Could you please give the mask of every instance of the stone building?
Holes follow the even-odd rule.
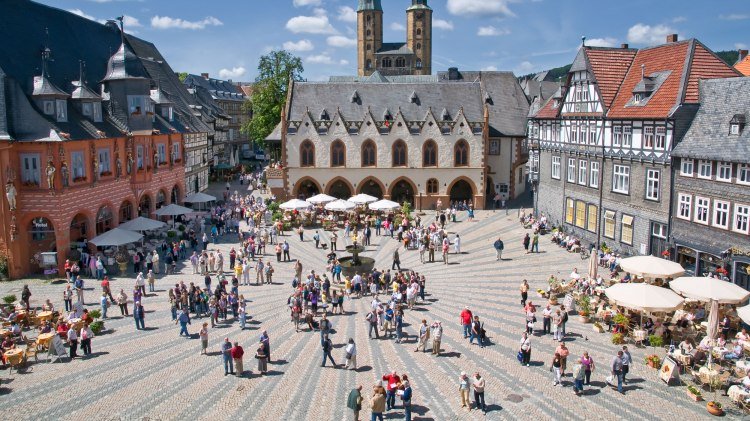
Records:
[[[675,260],[683,265],[689,274],[700,276],[706,273],[714,273],[720,268],[727,270],[727,275],[743,288],[750,289],[750,129],[746,126],[750,115],[750,77],[741,78],[705,80],[700,82],[700,108],[684,138],[675,148],[672,154],[674,179],[672,243]]]
[[[369,77],[335,77],[329,82],[293,82],[289,90],[289,96],[280,127],[268,140],[280,140],[284,170],[279,185],[271,185],[278,197],[308,197],[320,192],[343,198],[362,192],[400,202],[409,201],[417,208],[433,208],[439,198],[445,206],[450,201],[467,201],[484,209],[487,197],[493,198],[496,190],[509,200],[523,193],[525,188],[524,166],[527,156],[522,151],[528,102],[512,72],[463,72],[453,69],[435,76],[385,76],[375,73]]]
[[[671,189],[671,151],[684,135],[698,107],[698,80],[704,78],[734,77],[738,74],[695,38],[679,42],[676,35],[669,35],[665,44],[637,50],[624,45],[620,48],[580,47],[563,88],[550,98],[529,121],[529,142],[537,148],[538,178],[537,211],[548,216],[551,222],[582,239],[585,245],[606,243],[608,247],[628,255],[645,254],[659,255],[668,248]]]
[[[427,0],[412,0],[412,4],[407,9],[406,33],[407,39],[405,43],[383,43],[383,12],[381,0],[359,0],[357,11],[358,76],[369,76],[376,71],[384,75],[432,75],[432,10],[427,4]]]
[[[0,207],[0,249],[9,259],[11,277],[18,277],[42,272],[41,252],[56,252],[57,265],[49,265],[48,270],[61,269],[71,247],[79,247],[83,242],[139,215],[150,216],[161,205],[180,202],[185,195],[185,153],[187,136],[204,139],[208,128],[192,113],[187,93],[177,77],[152,44],[122,32],[113,21],[104,25],[58,9],[23,0],[7,0],[0,5],[0,35],[15,42],[0,43],[0,176],[6,192]]]

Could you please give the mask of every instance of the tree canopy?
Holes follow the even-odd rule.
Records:
[[[295,56],[286,51],[273,51],[261,57],[258,66],[259,74],[256,78],[249,106],[252,110],[253,118],[243,126],[242,130],[246,133],[258,144],[262,146],[265,138],[269,135],[280,122],[282,108],[285,104],[290,79],[301,82],[304,69],[301,58]]]

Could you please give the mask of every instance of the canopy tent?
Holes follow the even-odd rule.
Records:
[[[149,231],[165,227],[167,225],[163,222],[143,217],[139,217],[135,219],[121,224],[117,228],[130,231]]]
[[[116,247],[140,241],[142,239],[143,235],[139,233],[119,228],[114,228],[88,241],[99,247]]]
[[[348,201],[353,203],[357,205],[360,205],[375,202],[379,200],[375,197],[365,194],[358,194],[358,195],[351,197]]]
[[[401,207],[398,203],[388,200],[383,199],[370,204],[367,206],[372,210],[377,210],[375,211],[384,210],[393,210],[397,209]]]
[[[357,204],[344,200],[340,199],[335,201],[334,201],[325,205],[325,209],[331,211],[347,211],[355,208]]]
[[[197,192],[190,195],[185,198],[183,202],[190,203],[205,203],[218,200],[217,198],[211,195],[206,194],[201,192]]]
[[[738,304],[744,301],[750,296],[750,292],[739,286],[730,282],[708,277],[681,277],[670,282],[670,288],[684,297],[706,302],[715,301],[721,304]]]
[[[161,208],[155,211],[156,216],[176,216],[189,214],[194,212],[193,210],[179,205],[173,204]]]
[[[311,203],[301,200],[297,199],[293,199],[282,204],[278,207],[285,210],[297,210],[306,209],[310,207]]]
[[[670,289],[643,283],[622,283],[611,286],[604,291],[608,298],[618,305],[632,309],[651,312],[668,311],[672,311],[678,308],[685,300]]]
[[[623,271],[648,279],[665,278],[675,278],[684,274],[684,270],[680,264],[662,258],[650,256],[639,256],[631,257],[620,260],[619,265]]]
[[[738,308],[737,309],[737,313],[738,317],[740,317],[744,323],[750,324],[750,305],[749,305]]]
[[[324,194],[321,193],[311,197],[306,200],[307,202],[318,205],[319,204],[324,204],[332,202],[338,199],[335,199],[337,198]]]

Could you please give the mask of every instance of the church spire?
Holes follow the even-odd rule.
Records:
[[[359,0],[358,7],[357,11],[383,11],[381,3],[381,0]]]

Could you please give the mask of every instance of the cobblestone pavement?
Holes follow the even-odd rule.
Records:
[[[609,342],[609,335],[593,333],[591,326],[569,318],[567,343],[571,351],[570,361],[587,349],[599,365],[584,397],[574,396],[570,374],[565,378],[564,387],[555,387],[548,368],[555,345],[550,336],[532,338],[532,367],[519,366],[516,356],[518,340],[524,327],[518,289],[521,279],[528,278],[533,291],[543,287],[550,273],[568,274],[574,266],[585,267],[577,255],[567,254],[542,237],[540,254],[524,255],[521,242],[524,231],[512,213],[481,211],[474,222],[461,221],[448,225],[449,232],[461,234],[463,255],[450,254],[450,263],[420,264],[417,251],[401,252],[402,266],[427,275],[427,301],[405,315],[407,343],[397,344],[392,340],[368,340],[365,318],[370,299],[345,300],[346,315],[332,315],[336,363],[343,364],[343,343],[352,336],[358,345],[358,372],[320,366],[321,352],[319,333],[295,332],[286,307],[292,276],[292,263],[277,264],[273,285],[239,287],[246,298],[252,320],[244,332],[230,319],[210,331],[210,356],[199,355],[200,343],[196,336],[203,319],[194,319],[189,327],[192,338],[179,337],[169,311],[166,289],[181,280],[203,284],[203,280],[183,267],[180,274],[159,278],[156,292],[145,299],[147,331],[136,331],[132,319],[119,317],[119,309],[112,306],[106,332],[93,339],[92,357],[63,363],[32,363],[27,371],[10,375],[7,370],[1,371],[0,405],[7,419],[255,419],[260,420],[351,419],[345,404],[349,389],[362,384],[366,400],[377,378],[392,370],[408,373],[414,390],[413,407],[414,419],[452,420],[495,419],[707,419],[705,404],[690,402],[683,387],[668,387],[642,361],[647,350],[633,348],[634,362],[624,396],[605,386],[604,377],[616,347]],[[456,386],[459,372],[481,372],[486,378],[487,415],[461,408]],[[442,321],[445,329],[441,357],[415,351],[415,328],[422,319]],[[458,324],[458,313],[467,304],[484,322],[492,345],[482,348],[467,343]],[[239,341],[245,349],[245,377],[224,376],[218,345],[224,337]],[[297,236],[288,236],[293,259],[301,259],[305,271],[324,271],[324,251],[315,249],[310,230],[301,244]],[[389,268],[397,241],[378,236],[364,254],[375,258],[377,268]],[[270,333],[272,357],[268,376],[259,377],[253,355],[261,331]],[[29,280],[35,305],[49,296],[60,307],[62,285]],[[496,262],[492,243],[500,235],[506,244],[503,261]],[[112,290],[132,291],[133,278],[114,278]],[[22,282],[0,283],[0,295],[20,292]],[[98,282],[88,281],[86,300],[94,303],[99,293]],[[222,249],[226,257],[231,246],[228,240],[208,247]],[[403,418],[403,411],[397,408],[386,415],[388,419]],[[370,419],[369,409],[363,408],[361,419]]]

